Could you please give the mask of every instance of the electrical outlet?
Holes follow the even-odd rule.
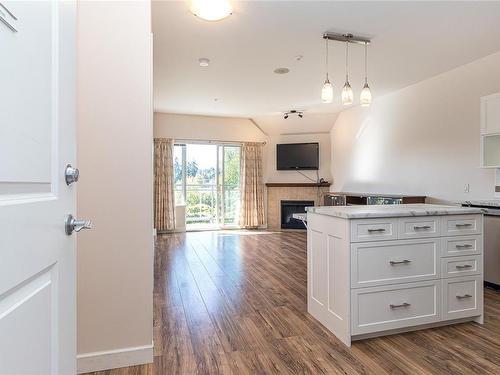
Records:
[[[464,185],[464,193],[469,193],[470,191],[470,184],[468,183]]]

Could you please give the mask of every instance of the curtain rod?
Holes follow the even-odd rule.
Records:
[[[178,138],[174,138],[174,142],[177,143],[201,143],[210,144],[214,143],[225,144],[237,144],[252,143],[256,143],[264,145],[266,145],[266,142],[262,142],[250,141],[251,142],[245,141],[238,141],[218,140],[206,140],[194,139]]]

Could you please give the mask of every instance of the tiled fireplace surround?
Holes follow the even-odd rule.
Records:
[[[281,230],[281,200],[315,201],[315,205],[323,205],[323,195],[329,192],[329,188],[330,184],[300,183],[266,183],[267,195],[267,227],[271,230]]]

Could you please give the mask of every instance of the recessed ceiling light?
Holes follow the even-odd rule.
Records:
[[[294,57],[296,61],[301,61],[303,59],[303,55],[297,55]]]
[[[208,21],[218,21],[223,19],[227,17],[232,14],[233,9],[231,4],[229,0],[191,0],[191,12],[196,16]]]
[[[285,67],[280,67],[282,68],[276,68],[274,71],[275,74],[285,74],[289,73],[290,69],[289,69]]]
[[[201,67],[205,67],[209,66],[210,60],[207,58],[199,58],[199,64]]]

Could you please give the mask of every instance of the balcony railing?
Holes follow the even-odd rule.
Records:
[[[175,192],[176,202],[184,202],[186,209],[186,225],[191,227],[198,226],[214,226],[237,225],[239,216],[240,194],[239,186],[231,185],[220,186],[219,188],[223,193],[219,194],[217,184],[187,184],[184,198],[184,193],[181,185],[175,185]],[[222,217],[218,220],[218,211],[217,207],[220,207]],[[219,205],[219,203],[222,197],[222,201]]]

